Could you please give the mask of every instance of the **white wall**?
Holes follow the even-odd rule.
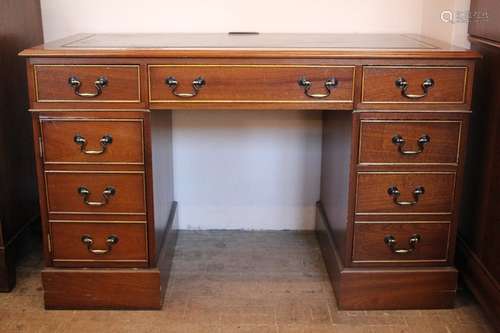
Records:
[[[319,196],[321,129],[320,112],[246,111],[238,112],[216,111],[195,111],[191,112],[176,112],[174,116],[174,169],[175,195],[180,204],[180,228],[224,229],[312,229],[314,222],[314,204]],[[79,32],[225,32],[230,31],[297,32],[423,33],[447,41],[463,42],[453,26],[440,24],[440,11],[466,0],[414,0],[410,1],[392,0],[317,0],[313,1],[295,0],[255,0],[251,1],[217,0],[193,0],[189,1],[169,0],[93,0],[79,1],[57,0],[41,0],[45,39],[49,41]]]
[[[188,1],[176,0],[88,0],[84,1],[58,0],[41,0],[45,38],[49,40],[80,32],[216,32],[239,31],[284,32],[420,32],[421,26],[422,0],[403,1],[399,0],[308,0],[253,0],[249,1],[225,0],[192,0]]]
[[[468,22],[462,19],[463,15],[468,13],[468,9],[470,8],[470,0],[424,0],[424,3],[422,15],[422,34],[450,43],[457,46],[468,48],[470,44],[467,39],[467,34]]]
[[[313,229],[314,205],[319,196],[319,180],[321,156],[321,113],[317,111],[285,111],[277,112],[248,111],[201,111],[175,112],[174,117],[174,172],[175,194],[180,203],[180,223],[185,228],[235,229]]]

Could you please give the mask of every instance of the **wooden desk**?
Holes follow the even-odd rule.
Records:
[[[261,35],[197,34],[79,35],[26,50],[20,54],[26,56],[43,222],[46,269],[42,272],[46,308],[160,308],[169,270],[175,242],[176,205],[172,191],[171,112],[165,110],[214,109],[235,109],[324,110],[324,127],[321,196],[317,213],[318,236],[340,308],[359,309],[439,308],[452,306],[456,288],[456,271],[453,267],[458,203],[460,199],[464,157],[470,111],[471,92],[476,52],[454,48],[414,35],[265,34]]]

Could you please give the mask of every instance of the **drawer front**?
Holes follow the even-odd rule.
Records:
[[[353,103],[353,88],[354,66],[346,66],[256,65],[149,65],[150,97],[150,102],[184,102],[188,103],[211,102],[216,103],[229,102],[241,102],[256,103],[260,102],[279,103],[319,103],[336,101],[340,102]],[[203,85],[192,86],[197,78],[203,78]],[[178,97],[173,93],[188,94],[197,94],[192,97]],[[302,83],[298,83],[302,79],[306,79]],[[306,89],[308,94],[313,96],[306,96]],[[173,78],[177,84],[173,84]]]
[[[101,172],[56,172],[46,171],[45,175],[46,179],[48,208],[50,214],[90,213],[95,214],[145,214],[145,192],[144,173],[140,172],[107,173]]]
[[[462,121],[420,120],[361,120],[360,128],[359,159],[359,164],[458,164],[459,158],[459,150],[462,126]]]
[[[450,227],[450,223],[379,223],[369,222],[359,223],[355,223],[354,231],[353,262],[383,262],[392,261],[396,262],[407,261],[439,261],[443,262],[447,260]]]
[[[427,67],[393,66],[367,66],[363,68],[362,97],[362,103],[394,103],[437,104],[466,104],[466,87],[468,71],[466,67]]]
[[[95,163],[126,164],[143,164],[144,157],[143,148],[143,119],[115,119],[111,120],[83,119],[66,118],[46,119],[40,119],[44,153],[44,163],[80,164]]]
[[[136,103],[141,101],[140,86],[140,67],[137,65],[34,65],[35,89],[35,102],[85,102],[90,103],[109,102]]]
[[[455,186],[455,173],[451,172],[393,172],[360,172],[357,177],[356,210],[356,215],[391,214],[451,214],[453,209],[454,194]]]
[[[142,265],[147,262],[147,251],[146,224],[134,224],[130,223],[126,224],[112,223],[79,223],[70,222],[66,223],[50,223],[50,227],[52,250],[52,257],[55,264],[61,266],[71,263],[76,263],[80,262],[83,266],[87,266],[93,262],[104,262],[125,261]]]

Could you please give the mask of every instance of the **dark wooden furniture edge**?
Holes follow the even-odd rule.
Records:
[[[21,243],[24,235],[28,230],[34,223],[39,223],[39,214],[29,219],[24,223],[22,228],[13,236],[5,242],[5,246],[0,246],[0,292],[8,292],[12,290],[15,286],[16,278],[16,267],[15,269],[16,254],[18,251],[18,247],[22,247]]]
[[[457,286],[457,270],[452,267],[420,268],[390,268],[386,269],[380,268],[349,268],[343,267],[332,237],[332,233],[328,226],[327,218],[324,213],[321,202],[317,202],[316,224],[317,236],[330,279],[333,285],[339,309],[344,310],[375,310],[437,308],[448,308],[453,307]]]
[[[9,0],[0,2],[0,57],[2,82],[0,84],[0,291],[10,291],[15,285],[16,269],[15,265],[18,257],[25,254],[31,250],[27,232],[36,220],[39,214],[34,174],[33,152],[29,117],[25,110],[28,105],[28,92],[25,71],[25,61],[15,56],[19,51],[34,44],[43,42],[42,24],[39,0]]]
[[[173,201],[171,207],[166,229],[163,236],[163,241],[160,248],[156,265],[159,269],[161,274],[161,297],[163,301],[165,294],[167,289],[172,265],[175,249],[176,244],[178,236],[178,218],[177,211],[178,203],[175,201]]]
[[[460,276],[466,285],[480,304],[494,326],[495,327],[500,330],[500,317],[497,316],[500,312],[500,287],[497,281],[493,278],[477,256],[468,246],[464,240],[459,236],[457,236],[457,266],[460,272]]]
[[[457,234],[457,253],[456,264],[460,271],[461,280],[474,296],[481,306],[486,315],[495,329],[500,332],[500,286],[498,280],[498,271],[491,270],[498,264],[498,232],[494,232],[497,221],[491,213],[498,209],[495,205],[494,187],[499,183],[492,180],[498,176],[498,160],[495,156],[495,149],[498,139],[499,120],[498,113],[498,94],[496,94],[499,81],[495,71],[498,67],[500,44],[499,40],[487,39],[494,36],[486,31],[473,30],[469,24],[469,38],[472,48],[482,53],[484,61],[480,63],[477,69],[475,87],[475,98],[473,105],[475,116],[472,120],[473,140],[470,145],[475,154],[468,160],[467,181],[465,190],[469,192],[469,198],[463,201],[462,210],[469,212],[461,222],[462,231]],[[491,21],[491,28],[498,27],[498,22]],[[480,1],[472,1],[471,8],[476,5]],[[478,181],[477,174],[481,175]]]
[[[496,41],[491,40],[484,38],[472,36],[469,36],[468,38],[470,42],[476,42],[484,44],[498,48],[500,48],[500,43]],[[482,59],[482,56],[481,57]]]
[[[452,51],[428,52],[377,51],[359,51],[337,50],[313,51],[309,50],[279,51],[252,51],[222,50],[218,51],[206,50],[202,51],[196,50],[189,51],[183,50],[129,50],[125,51],[115,50],[79,50],[71,52],[49,50],[42,52],[35,49],[31,49],[22,52],[18,55],[25,57],[62,57],[69,58],[73,57],[84,58],[190,58],[254,58],[296,58],[313,59],[317,58],[326,59],[418,59],[476,59],[481,58],[479,54],[473,51],[461,52]]]
[[[63,48],[66,44],[88,38],[96,34],[78,34],[50,42],[27,49],[18,54],[22,57],[80,57],[103,58],[107,57],[126,58],[130,57],[145,58],[264,58],[326,58],[348,59],[359,58],[370,59],[374,58],[383,59],[400,58],[407,59],[423,59],[427,58],[438,59],[473,59],[480,58],[480,54],[474,51],[456,47],[425,36],[409,34],[399,34],[421,42],[435,46],[435,49],[384,49],[336,48],[262,48],[256,47],[251,49],[234,47],[224,48],[178,48],[174,47],[164,48],[151,48],[146,47],[133,49],[120,47],[114,48]]]
[[[156,267],[148,269],[68,269],[46,268],[42,271],[42,280],[44,291],[45,309],[161,309],[170,274],[174,250],[177,238],[177,229],[175,229],[177,218],[177,202],[173,202],[170,211],[167,229],[164,234],[164,240],[161,248]]]
[[[15,258],[14,250],[9,247],[0,247],[0,292],[9,292],[14,288],[15,284],[16,274],[14,266]]]

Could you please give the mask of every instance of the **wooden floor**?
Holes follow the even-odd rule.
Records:
[[[477,305],[466,291],[460,291],[456,309],[449,310],[401,311],[370,311],[348,312],[337,310],[333,293],[329,283],[314,234],[310,232],[267,232],[215,231],[192,232],[182,231],[180,235],[166,302],[162,311],[44,311],[42,303],[42,293],[39,270],[42,266],[39,251],[34,251],[22,261],[18,271],[18,285],[12,294],[0,294],[0,332],[73,332],[174,332],[179,333],[220,332],[308,332],[383,332],[456,333],[493,332]]]

